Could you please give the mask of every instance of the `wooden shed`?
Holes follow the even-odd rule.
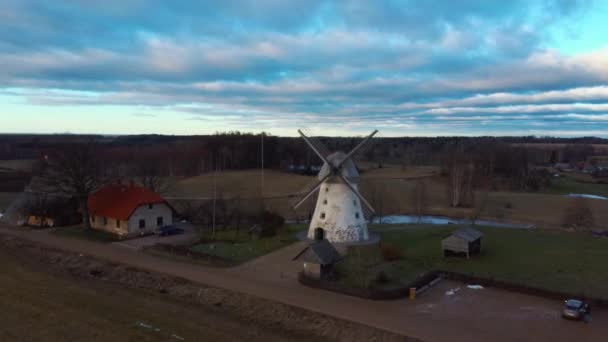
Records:
[[[478,254],[481,250],[481,242],[483,235],[481,232],[472,228],[463,228],[454,232],[448,237],[442,240],[442,248],[445,256],[454,255],[466,255],[468,259],[473,254]]]
[[[333,245],[327,240],[324,239],[317,241],[311,243],[293,258],[294,261],[303,261],[303,272],[305,276],[313,278],[328,278],[332,276],[334,271],[334,264],[342,258]]]

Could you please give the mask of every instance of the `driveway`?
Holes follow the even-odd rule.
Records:
[[[371,301],[303,286],[290,276],[297,264],[287,261],[293,252],[297,252],[300,246],[292,245],[233,269],[221,269],[157,258],[128,248],[42,233],[36,233],[0,227],[0,233],[15,236],[54,247],[152,271],[168,274],[204,284],[244,293],[294,306],[427,341],[498,341],[569,341],[605,341],[608,334],[608,311],[597,308],[593,310],[593,321],[589,324],[561,320],[559,313],[562,302],[490,288],[479,290],[464,289],[461,283],[443,281],[414,301],[404,299],[389,301]],[[462,287],[453,295],[447,295],[448,290]],[[284,272],[287,276],[281,277],[279,272]]]
[[[197,236],[194,226],[188,223],[180,222],[173,224],[178,227],[184,229],[184,233],[175,235],[166,236],[148,235],[143,237],[135,238],[123,241],[114,242],[113,244],[119,246],[137,250],[160,243],[174,245],[184,245],[196,242]]]

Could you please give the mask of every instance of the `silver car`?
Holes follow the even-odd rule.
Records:
[[[562,317],[568,319],[581,320],[585,318],[590,312],[590,308],[588,304],[580,300],[574,299],[569,299],[565,301],[565,306],[562,312]]]

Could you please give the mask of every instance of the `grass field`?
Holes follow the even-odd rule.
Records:
[[[23,159],[21,160],[0,160],[0,171],[4,170],[11,171],[21,171],[30,172],[36,160],[32,159]]]
[[[286,246],[296,241],[295,233],[305,228],[301,225],[287,225],[284,232],[278,236],[255,239],[251,239],[246,231],[241,231],[238,236],[233,230],[220,231],[216,232],[215,242],[211,242],[198,244],[191,247],[193,251],[215,256],[229,262],[229,264],[234,265],[242,263],[269,253]]]
[[[12,202],[19,194],[20,193],[10,192],[0,192],[0,212],[1,212],[5,211]]]
[[[305,340],[301,337],[272,326],[265,327],[251,323],[214,307],[196,305],[147,290],[131,290],[111,283],[90,281],[48,274],[37,265],[31,265],[0,249],[0,287],[2,291],[0,298],[0,340],[5,341],[198,341],[282,341]]]
[[[608,239],[594,237],[589,234],[534,230],[515,230],[492,228],[479,228],[485,234],[482,243],[482,255],[476,256],[468,260],[464,258],[443,258],[440,241],[458,227],[452,225],[442,226],[411,225],[398,227],[384,225],[371,228],[380,234],[384,243],[393,245],[402,251],[402,259],[394,262],[383,262],[376,249],[352,253],[340,267],[348,275],[343,281],[352,285],[365,285],[382,269],[398,283],[406,284],[420,274],[432,269],[440,269],[471,273],[480,276],[508,281],[546,289],[587,294],[608,299]],[[367,273],[364,277],[353,274],[361,269],[360,260],[367,260],[363,268]]]
[[[437,169],[432,167],[409,167],[393,166],[381,168],[370,169],[362,175],[359,187],[362,193],[380,214],[406,214],[415,213],[415,205],[412,194],[418,179],[424,179],[426,186],[426,214],[456,217],[470,217],[471,208],[449,208],[444,179],[437,175]],[[532,224],[545,228],[553,228],[560,227],[562,223],[562,213],[569,204],[569,198],[563,195],[572,192],[598,194],[604,194],[608,189],[608,185],[578,183],[566,179],[566,183],[560,185],[546,193],[500,192],[489,192],[481,214],[481,218]],[[306,218],[314,208],[315,198],[311,198],[295,211],[291,207],[293,199],[288,196],[296,193],[315,180],[315,177],[284,173],[275,171],[265,171],[264,205],[269,209],[275,211],[288,218]],[[225,198],[239,197],[243,208],[253,211],[259,208],[260,182],[260,170],[226,171],[216,175],[218,193]],[[168,196],[200,198],[211,198],[213,193],[213,174],[179,180]],[[602,229],[608,225],[608,212],[605,201],[591,200],[590,205],[595,217],[596,224],[595,229]],[[484,198],[483,194],[477,193],[477,200]]]
[[[87,230],[80,226],[72,226],[68,227],[59,227],[55,229],[52,233],[58,235],[66,237],[82,239],[98,242],[102,242],[106,243],[110,242],[117,241],[116,237],[115,237],[110,234],[106,233],[96,230],[91,229]]]
[[[580,194],[588,194],[604,196],[608,196],[608,184],[598,184],[587,182],[582,182],[568,176],[569,177],[562,177],[554,180],[551,188],[549,191],[550,193],[561,194],[577,193]]]

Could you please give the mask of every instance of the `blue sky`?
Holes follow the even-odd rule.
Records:
[[[380,1],[262,0],[254,1],[56,0],[52,1],[2,0],[0,4],[0,132],[136,134],[203,134],[233,130],[295,136],[297,128],[306,128],[319,134],[362,135],[376,127],[385,136],[482,135],[608,136],[608,1],[562,0],[514,1]]]

